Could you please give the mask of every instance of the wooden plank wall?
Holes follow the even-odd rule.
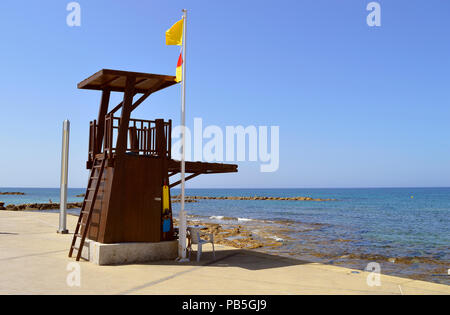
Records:
[[[161,185],[162,179],[161,170],[162,164],[162,160],[158,158],[145,158],[129,155],[117,156],[115,163],[114,176],[112,184],[108,210],[104,219],[104,230],[103,237],[99,238],[99,242],[106,243],[133,242],[159,242],[161,239],[161,201],[162,189]],[[159,201],[154,199],[159,197]]]

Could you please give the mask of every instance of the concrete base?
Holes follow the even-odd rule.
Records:
[[[174,260],[178,255],[178,240],[173,241],[153,243],[127,243],[105,244],[100,243],[90,240],[86,240],[81,257],[97,265],[116,265],[138,263],[142,263],[161,260]]]

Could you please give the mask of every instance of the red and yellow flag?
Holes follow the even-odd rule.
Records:
[[[182,46],[183,44],[183,34],[184,22],[184,18],[182,18],[182,19],[175,23],[170,29],[166,31],[166,45],[175,45]],[[181,82],[183,78],[183,70],[182,72],[183,59],[182,52],[180,52],[180,55],[178,59],[176,71],[176,82]]]
[[[181,82],[182,80],[182,69],[183,61],[182,52],[180,52],[179,58],[177,63],[176,74],[176,80],[177,82]]]

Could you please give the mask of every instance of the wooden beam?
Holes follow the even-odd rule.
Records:
[[[123,101],[120,103],[111,110],[108,114],[109,115],[113,114],[119,110],[122,106],[123,105]],[[134,97],[137,93],[135,92],[133,96]]]
[[[110,84],[120,78],[121,78],[120,76],[116,76],[114,77],[103,84],[102,84],[100,88],[103,90],[108,88],[109,84]]]
[[[111,91],[109,90],[102,90],[102,95],[100,107],[98,117],[97,137],[96,142],[96,146],[94,154],[94,156],[102,151],[102,145],[104,136],[105,122],[105,115],[107,114],[110,98]]]
[[[124,94],[123,105],[121,116],[120,124],[117,138],[116,153],[118,155],[122,155],[126,153],[127,147],[127,138],[130,116],[134,93],[134,88],[136,80],[136,77],[127,77],[125,90]]]
[[[135,83],[135,87],[136,86],[150,79],[148,78],[143,78],[141,79]]]
[[[121,108],[123,104],[123,102],[120,103],[111,110],[108,114],[109,115],[113,114]]]
[[[157,91],[167,83],[167,82],[163,80],[151,90],[145,93],[144,94],[142,97],[133,104],[131,112],[132,111],[133,111],[153,93],[156,91]],[[140,82],[135,84],[135,86],[144,81],[148,79],[145,79]]]
[[[153,93],[150,92],[145,93],[143,96],[142,96],[132,105],[131,112],[133,111],[143,102]]]
[[[131,112],[132,111],[135,109],[143,102],[152,94],[151,92],[147,92],[136,101],[132,106]],[[113,114],[119,110],[122,107],[123,103],[124,102],[121,102],[108,113],[108,115]],[[134,93],[134,95],[133,97],[138,94],[139,93]]]
[[[146,92],[134,103],[132,107],[131,112],[133,111],[147,99],[150,95],[159,90],[164,86],[167,82],[163,80],[156,86],[151,90]],[[116,112],[122,107],[123,103],[122,101],[107,114],[113,114]],[[135,83],[135,87],[140,83],[149,79],[144,79],[137,83]],[[135,88],[135,92],[133,97],[137,94],[139,93]]]
[[[200,173],[197,173],[193,174],[189,176],[188,175],[185,179],[185,181],[187,181],[200,175],[202,174]],[[178,181],[170,185],[169,188],[172,188],[180,184],[181,182],[181,180]]]

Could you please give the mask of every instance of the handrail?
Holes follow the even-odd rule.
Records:
[[[93,162],[95,158],[95,155],[100,152],[96,152],[97,145],[97,136],[98,128],[97,121],[95,120],[91,122],[90,121],[89,138],[89,143],[88,160],[89,162]]]

